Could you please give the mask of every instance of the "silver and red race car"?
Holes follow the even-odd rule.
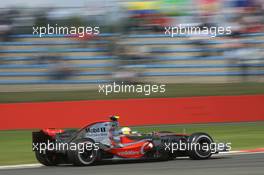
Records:
[[[60,164],[73,164],[78,166],[93,165],[105,160],[171,160],[180,157],[187,156],[193,159],[206,159],[210,158],[212,154],[218,153],[220,151],[227,151],[227,146],[222,144],[220,148],[207,133],[196,133],[189,135],[163,131],[144,134],[135,132],[125,133],[120,132],[118,118],[118,116],[111,116],[109,121],[102,121],[93,123],[86,126],[79,130],[69,130],[65,131],[60,129],[43,129],[38,132],[32,132],[33,141],[32,146],[36,156],[36,159],[42,164],[48,166],[54,166]]]

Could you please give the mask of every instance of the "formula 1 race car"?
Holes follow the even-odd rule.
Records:
[[[88,165],[92,165],[104,160],[155,160],[171,160],[177,157],[187,156],[193,159],[206,159],[210,158],[212,154],[219,152],[211,137],[205,133],[196,133],[189,135],[163,131],[146,134],[136,133],[135,132],[125,133],[120,132],[118,124],[118,116],[112,116],[110,121],[106,121],[96,122],[88,125],[79,130],[70,130],[66,131],[59,129],[42,129],[41,131],[32,133],[33,141],[32,146],[36,156],[36,159],[42,164],[48,166],[52,166],[60,164],[73,164],[79,166]],[[223,151],[227,148],[225,147],[219,151]]]

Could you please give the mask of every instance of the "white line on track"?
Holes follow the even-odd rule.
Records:
[[[232,151],[230,152],[222,152],[218,154],[219,156],[224,155],[229,155],[227,156],[231,155],[229,156],[234,155],[247,155],[260,154],[264,154],[263,150],[262,152],[245,152],[241,151],[243,152],[239,151]]]
[[[21,164],[19,165],[12,165],[0,166],[0,170],[9,169],[17,169],[32,168],[36,168],[44,166],[40,164]]]
[[[0,170],[11,169],[21,169],[36,168],[43,167],[43,165],[37,163],[35,164],[28,164],[12,165],[0,166]],[[214,155],[215,156],[225,156],[240,155],[256,154],[264,154],[264,152],[247,152],[235,151],[231,151],[229,152],[224,152]]]

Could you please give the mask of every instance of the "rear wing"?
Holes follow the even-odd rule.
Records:
[[[40,146],[38,145],[45,143],[43,144],[47,144],[49,142],[54,142],[55,140],[54,138],[46,134],[42,131],[37,131],[39,132],[32,132],[32,150],[35,151],[36,146]]]

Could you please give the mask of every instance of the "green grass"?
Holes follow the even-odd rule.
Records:
[[[25,102],[51,101],[63,101],[86,100],[113,99],[138,98],[150,98],[161,97],[165,98],[176,97],[204,96],[237,95],[263,94],[264,94],[264,83],[232,83],[228,84],[174,84],[166,85],[166,93],[153,93],[149,96],[145,96],[144,94],[128,93],[118,93],[106,95],[98,92],[98,89],[83,91],[62,91],[40,92],[0,92],[0,103]]]
[[[213,136],[214,139],[218,141],[231,142],[232,150],[249,149],[264,147],[264,122],[259,122],[255,123],[243,123],[221,124],[203,124],[181,125],[169,125],[153,126],[137,127],[133,127],[133,129],[141,132],[164,131],[172,131],[189,133],[198,132],[206,132]],[[31,131],[27,130],[21,130],[19,131],[0,131],[0,165],[17,164],[32,163],[36,163],[36,161],[33,153],[31,150]]]
[[[20,130],[22,131],[0,131],[0,165],[17,164],[32,163],[36,163],[32,150],[31,141],[31,131],[26,131]]]

